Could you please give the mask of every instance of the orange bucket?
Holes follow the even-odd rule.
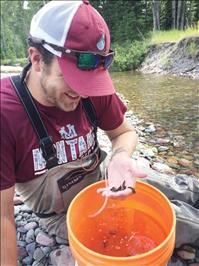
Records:
[[[123,200],[108,199],[106,207],[102,212],[94,217],[90,217],[100,209],[104,202],[104,198],[100,194],[96,193],[97,189],[105,186],[105,181],[100,181],[85,188],[72,200],[67,213],[67,223],[69,242],[72,253],[77,262],[78,266],[148,266],[166,266],[173,252],[175,240],[175,232],[176,220],[174,211],[170,202],[159,190],[152,186],[137,180],[136,187],[136,193]]]

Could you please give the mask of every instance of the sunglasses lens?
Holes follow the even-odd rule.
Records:
[[[88,69],[87,70],[95,68],[96,62],[95,55],[90,53],[80,53],[78,59],[78,67],[81,69],[86,69],[84,70]]]
[[[108,69],[113,61],[114,54],[112,53],[108,55],[103,57],[103,56],[97,54],[87,53],[79,53],[78,58],[78,62],[77,64],[80,69],[85,70],[91,70],[95,69],[102,64],[103,64],[105,69]]]

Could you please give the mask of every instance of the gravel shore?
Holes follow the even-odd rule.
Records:
[[[48,235],[44,228],[40,227],[39,222],[39,218],[21,201],[20,196],[16,194],[14,199],[15,205],[15,217],[17,236],[17,251],[18,253],[19,265],[31,265],[36,266],[49,265],[60,266],[64,265],[71,266],[75,265],[70,249],[64,240],[60,238]],[[170,144],[175,145],[181,145],[181,140],[175,140],[163,138],[154,138],[154,133],[157,129],[153,123],[148,123],[134,115],[132,111],[128,111],[125,116],[135,128],[139,136],[139,141],[137,148],[132,157],[134,160],[142,160],[142,166],[146,172],[150,169],[150,174],[169,175],[169,176],[182,175],[186,178],[193,174],[193,172],[185,171],[189,166],[191,162],[186,159],[178,160],[174,157],[170,162],[170,164],[165,163],[165,160],[161,157],[161,153],[168,152]],[[100,130],[98,132],[99,143],[102,149],[106,151],[109,156],[111,149],[111,144],[106,135]],[[6,76],[11,72],[15,74],[19,73],[19,69],[10,70],[4,73],[1,77]],[[119,95],[126,104],[128,105],[128,101],[121,95]],[[196,157],[195,163],[199,162],[199,158]],[[148,139],[152,139],[151,143],[149,143]],[[183,171],[179,172],[181,168]]]

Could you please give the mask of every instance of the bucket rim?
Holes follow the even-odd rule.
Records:
[[[85,193],[86,190],[92,187],[96,186],[96,184],[100,184],[105,183],[105,180],[101,180],[94,183],[86,187],[82,190],[74,197],[69,206],[68,210],[66,214],[67,227],[70,228],[70,231],[71,237],[75,243],[79,245],[82,249],[84,251],[96,257],[104,258],[107,260],[112,260],[117,261],[121,260],[128,261],[133,259],[136,260],[144,258],[145,256],[152,255],[156,253],[171,239],[172,235],[175,235],[176,219],[174,208],[173,208],[171,203],[167,197],[158,189],[152,185],[149,184],[138,180],[135,182],[143,185],[143,186],[152,188],[153,189],[158,193],[165,199],[169,206],[172,214],[173,220],[171,229],[169,233],[162,243],[153,249],[141,254],[135,255],[134,256],[122,257],[110,256],[99,253],[92,250],[83,245],[74,234],[71,229],[71,228],[69,221],[69,214],[71,210],[73,203],[74,202],[75,202],[77,198],[81,196],[81,194]],[[164,248],[161,252],[165,252]],[[69,241],[69,246],[70,244],[70,239]]]

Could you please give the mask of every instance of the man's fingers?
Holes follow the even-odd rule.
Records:
[[[146,173],[142,170],[141,170],[136,161],[132,160],[132,168],[129,169],[131,169],[131,173],[134,177],[139,178],[143,178],[147,177],[147,173]]]
[[[136,169],[135,171],[135,168],[132,172],[134,177],[135,176],[137,178],[143,178],[147,177],[147,174],[144,172],[140,170]]]
[[[102,188],[97,190],[97,192],[102,194],[102,196],[111,198],[116,199],[116,198],[118,199],[122,199],[135,193],[135,189],[133,187],[129,187],[124,190],[114,192],[110,190],[112,189],[108,187],[106,188]]]

